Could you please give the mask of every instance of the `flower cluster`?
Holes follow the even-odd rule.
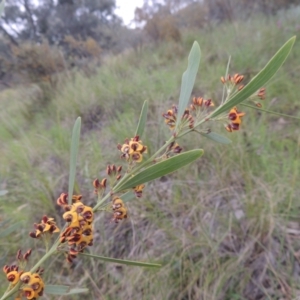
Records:
[[[231,123],[226,126],[226,130],[230,132],[234,131],[239,130],[239,127],[241,123],[241,119],[245,114],[246,113],[239,112],[236,107],[235,107],[231,109],[228,115],[228,119],[231,120]]]
[[[67,242],[69,247],[68,252],[67,259],[70,263],[77,257],[78,253],[83,251],[86,246],[93,246],[93,231],[92,224],[94,216],[92,208],[83,204],[81,201],[82,197],[81,195],[73,195],[72,199],[72,203],[73,204],[69,205],[67,199],[68,195],[63,192],[57,200],[58,205],[62,206],[66,212],[63,214],[63,218],[68,224],[65,230],[61,233],[60,238],[60,242],[63,243]]]
[[[12,265],[10,266],[6,265],[3,267],[3,271],[6,275],[7,280],[13,285],[14,285],[18,282],[20,277],[22,273],[22,271],[19,271],[19,267],[16,265]]]
[[[121,174],[122,168],[122,166],[118,166],[117,168],[114,164],[110,165],[107,165],[106,169],[106,173],[109,177],[110,186],[112,186],[114,185],[116,181],[120,180],[122,176]]]
[[[127,161],[132,162],[132,161],[137,162],[141,162],[143,158],[143,153],[147,153],[147,146],[144,146],[142,142],[139,138],[139,136],[134,136],[136,137],[129,139],[131,140],[126,139],[123,145],[119,144],[117,148],[121,151],[122,155],[121,154],[121,158],[125,158]]]
[[[14,286],[21,281],[23,284],[20,289],[18,295],[15,299],[20,300],[23,296],[29,299],[36,300],[38,297],[43,295],[44,287],[45,286],[41,276],[44,270],[39,268],[35,273],[25,272],[19,269],[25,267],[28,259],[31,254],[31,249],[26,252],[23,256],[20,249],[17,254],[18,265],[10,265],[12,266],[4,265],[3,270],[6,275],[8,281]]]
[[[193,97],[192,103],[190,107],[191,107],[192,110],[196,110],[202,107],[204,107],[205,108],[214,106],[214,102],[213,104],[212,99],[204,99],[201,97]]]
[[[237,85],[239,84],[243,81],[244,77],[244,76],[237,73],[236,74],[232,76],[228,74],[225,79],[222,75],[221,80],[221,82],[227,86],[227,89],[231,90],[233,86],[237,88],[237,90],[241,90],[244,86],[245,85],[240,85],[238,88]]]
[[[21,290],[23,295],[28,299],[30,299],[34,300],[43,295],[44,288],[45,286],[43,281],[40,275],[42,275],[44,269],[40,269],[42,270],[39,270],[35,273],[27,272],[22,274],[20,278],[20,280],[26,285],[22,286]]]
[[[127,218],[127,210],[124,204],[122,199],[116,196],[117,197],[113,198],[112,204],[113,214],[113,219],[111,219],[117,223],[121,220]]]
[[[167,113],[164,113],[163,116],[165,118],[165,122],[169,127],[172,131],[175,127],[177,119],[178,107],[176,105],[172,105],[172,108],[167,111]]]
[[[175,105],[173,105],[171,109],[161,115],[165,118],[165,122],[169,127],[172,131],[175,128],[177,119],[178,107]],[[181,121],[182,119],[182,127],[186,126],[186,124],[189,128],[193,128],[194,126],[194,119],[193,117],[190,113],[189,109],[187,109],[184,111]]]
[[[192,102],[189,109],[187,109],[184,111],[180,125],[180,130],[187,125],[190,129],[194,129],[194,122],[196,127],[199,123],[196,122],[203,119],[207,121],[211,120],[208,114],[208,108],[215,106],[214,102],[210,99],[205,99],[202,97],[193,97]],[[237,73],[232,76],[228,74],[226,77],[221,77],[221,81],[225,86],[227,90],[227,99],[225,102],[234,94],[239,91],[245,87],[240,83],[244,80],[244,76],[238,73]],[[232,107],[227,115],[221,116],[218,120],[229,119],[230,123],[224,126],[228,132],[238,131],[242,122],[242,117],[246,114],[238,111],[236,107]],[[165,113],[162,114],[165,119],[165,123],[169,126],[170,130],[175,128],[178,117],[178,110],[177,106],[173,105],[174,106]],[[258,102],[253,100],[261,99],[259,100],[264,100],[266,96],[266,89],[262,87],[258,91],[258,92],[249,97],[248,100],[253,101],[257,108],[263,106]],[[179,153],[182,149],[176,144],[178,146],[176,149],[174,145],[174,153]],[[210,132],[210,129],[207,129],[204,133]],[[195,112],[195,116],[191,116],[193,111]],[[168,149],[167,158],[170,151]]]
[[[44,235],[50,235],[50,237],[53,233],[60,232],[59,228],[56,225],[54,218],[49,218],[45,215],[44,214],[40,223],[34,223],[35,232],[30,232],[30,237],[34,238],[38,238]]]

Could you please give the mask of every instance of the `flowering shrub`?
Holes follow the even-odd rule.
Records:
[[[222,123],[224,133],[228,131],[232,134],[240,129],[242,122],[246,117],[245,113],[241,111],[238,105],[245,105],[244,101],[251,101],[256,109],[261,109],[261,104],[257,101],[265,99],[265,84],[277,71],[285,61],[296,39],[291,37],[278,51],[261,72],[256,75],[249,83],[243,83],[244,77],[238,73],[232,76],[227,73],[221,80],[224,90],[223,97],[220,102],[198,96],[193,97],[189,104],[200,61],[200,46],[195,42],[190,52],[187,70],[183,73],[181,91],[178,105],[174,105],[162,116],[171,132],[169,138],[162,147],[153,154],[148,154],[148,147],[141,140],[146,122],[148,103],[144,103],[136,131],[131,138],[125,139],[124,143],[116,146],[124,163],[124,166],[108,165],[106,169],[107,178],[95,179],[92,184],[97,198],[94,207],[87,206],[82,196],[73,194],[81,121],[80,117],[76,121],[73,129],[71,146],[69,186],[68,193],[64,191],[57,199],[57,203],[63,210],[62,217],[66,223],[63,228],[58,228],[54,219],[45,215],[41,219],[40,223],[34,223],[34,231],[30,232],[29,237],[43,241],[45,248],[45,254],[32,266],[28,268],[28,261],[31,250],[22,255],[21,250],[17,251],[17,265],[5,265],[3,269],[9,284],[7,290],[0,299],[4,300],[14,295],[16,299],[37,299],[45,293],[65,295],[70,293],[69,286],[47,286],[42,279],[43,272],[42,265],[53,255],[63,254],[69,263],[84,256],[96,259],[138,266],[160,268],[161,264],[130,261],[104,257],[86,252],[86,248],[93,246],[94,229],[93,225],[95,213],[107,213],[111,215],[111,226],[125,220],[128,214],[126,203],[134,197],[138,198],[142,197],[146,183],[177,170],[191,163],[202,156],[204,152],[201,148],[184,152],[179,140],[183,136],[190,133],[197,133],[212,140],[225,144],[230,143],[229,139],[218,133],[212,132],[211,126],[212,122]],[[86,292],[86,289],[74,289],[72,293]]]

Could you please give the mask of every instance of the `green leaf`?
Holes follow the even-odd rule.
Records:
[[[47,294],[59,295],[63,295],[67,294],[70,290],[70,288],[69,286],[59,285],[46,285],[44,291]]]
[[[21,221],[16,223],[15,223],[10,226],[2,231],[0,233],[0,238],[3,238],[9,235],[20,228],[23,224],[23,222]]]
[[[197,159],[203,155],[204,151],[201,149],[195,149],[197,150],[192,150],[175,156],[167,159],[163,161],[149,167],[132,177],[119,186],[117,188],[114,192],[119,192],[119,191],[134,187],[143,183],[148,182],[165,175],[173,172],[189,164]]]
[[[70,287],[69,286],[59,285],[46,285],[45,288],[45,292],[46,294],[59,295],[72,295],[82,293],[87,293],[90,291],[86,288],[78,288],[70,289]]]
[[[70,165],[69,182],[69,186],[68,193],[69,197],[68,200],[69,204],[71,204],[74,186],[76,171],[76,166],[78,153],[79,145],[80,134],[81,126],[81,119],[82,118],[78,117],[75,123],[73,128],[71,144],[70,155]]]
[[[0,190],[0,196],[3,196],[7,194],[8,192],[8,190]]]
[[[133,261],[118,259],[111,258],[107,257],[100,256],[86,253],[79,253],[79,255],[81,255],[85,256],[102,260],[108,262],[116,263],[121,264],[136,266],[144,267],[159,268],[161,267],[161,264],[148,263]]]
[[[178,107],[177,119],[175,131],[177,129],[178,125],[181,121],[181,118],[186,108],[187,108],[195,81],[199,66],[200,62],[201,52],[199,44],[195,41],[191,49],[188,59],[188,66],[185,72],[183,73],[182,78],[181,88]]]
[[[67,293],[64,295],[72,295],[82,293],[88,293],[89,291],[89,289],[87,288],[76,288],[72,289]]]
[[[3,14],[5,5],[5,0],[2,0],[0,4],[0,16]]]
[[[255,93],[269,81],[276,73],[280,68],[284,62],[287,58],[292,48],[295,41],[296,37],[294,36],[285,43],[277,52],[271,59],[263,69],[249,82],[241,91],[236,94],[226,103],[215,110],[209,117],[212,118],[216,117],[222,113],[228,111],[233,107],[237,105],[242,102]]]
[[[199,133],[202,135],[216,142],[223,144],[230,144],[231,142],[231,140],[224,136],[220,135],[219,134],[214,132],[211,132],[207,134],[203,133]]]
[[[147,118],[148,106],[148,101],[145,101],[142,108],[138,124],[137,129],[135,135],[141,137],[144,131],[145,126]]]
[[[131,190],[121,195],[120,198],[124,201],[122,202],[127,202],[131,200],[136,198],[135,193]]]

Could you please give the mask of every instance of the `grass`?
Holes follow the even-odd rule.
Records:
[[[299,218],[299,121],[262,113],[241,107],[246,112],[240,132],[227,135],[233,143],[225,146],[216,144],[199,136],[184,138],[181,143],[184,149],[203,148],[206,152],[200,160],[176,173],[147,185],[143,198],[128,203],[129,219],[117,225],[110,223],[111,215],[97,215],[95,240],[91,252],[99,255],[153,262],[162,262],[162,270],[149,270],[136,267],[120,266],[80,257],[71,268],[60,255],[45,266],[45,282],[51,284],[62,284],[90,288],[87,299],[199,299],[203,300],[226,299],[273,299],[285,297],[289,300],[300,295],[299,272],[300,227]],[[242,23],[238,21],[213,28],[184,32],[182,44],[165,43],[145,46],[142,50],[108,58],[95,75],[88,78],[79,72],[66,75],[50,102],[42,107],[36,107],[41,95],[38,85],[3,91],[0,96],[0,133],[2,145],[0,152],[0,187],[9,192],[1,197],[0,219],[9,221],[1,230],[20,220],[23,225],[0,242],[1,263],[12,263],[16,252],[22,244],[23,252],[31,247],[35,249],[31,258],[32,263],[43,251],[40,243],[27,238],[29,231],[33,230],[32,224],[40,219],[43,214],[54,216],[61,223],[61,212],[56,204],[57,196],[67,191],[71,129],[77,116],[81,116],[83,122],[75,190],[83,195],[88,204],[95,203],[91,181],[96,177],[104,178],[106,164],[121,164],[116,146],[134,133],[143,101],[149,99],[149,115],[144,141],[152,152],[164,143],[169,133],[160,115],[178,100],[181,76],[186,67],[188,53],[194,39],[199,42],[202,52],[200,67],[194,90],[194,94],[212,98],[216,102],[221,98],[222,88],[219,78],[224,74],[229,54],[232,58],[230,73],[244,73],[247,80],[254,76],[285,41],[297,32],[299,12],[295,10],[270,18],[260,18]],[[267,99],[263,105],[267,109],[299,117],[299,69],[300,43],[298,39],[287,62],[267,87]],[[2,293],[6,287],[3,272],[0,287]],[[216,126],[215,130],[226,135],[222,126]],[[77,295],[71,299],[81,299]]]

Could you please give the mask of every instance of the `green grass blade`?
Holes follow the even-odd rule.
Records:
[[[0,4],[0,16],[3,14],[5,5],[5,0],[2,0]]]
[[[75,122],[73,129],[71,142],[70,157],[70,163],[69,182],[69,186],[68,193],[69,197],[68,198],[69,204],[71,204],[74,186],[76,171],[76,166],[78,153],[79,145],[80,134],[81,126],[81,119],[79,116]]]
[[[145,101],[142,108],[138,124],[137,129],[135,135],[141,137],[144,131],[147,118],[148,106],[148,101]]]
[[[111,258],[107,257],[101,256],[85,253],[78,253],[81,255],[93,258],[99,259],[104,261],[109,262],[115,263],[128,265],[135,266],[145,267],[156,268],[160,268],[161,266],[161,264],[148,263],[133,261],[118,259]]]
[[[195,149],[197,150],[192,150],[175,156],[158,163],[147,168],[142,171],[131,178],[123,184],[117,188],[114,192],[118,192],[122,190],[128,189],[136,186],[153,180],[161,177],[165,175],[173,172],[189,164],[197,159],[203,155],[204,151],[201,149]]]
[[[292,48],[295,41],[296,37],[294,36],[287,41],[277,52],[271,59],[263,69],[249,82],[241,91],[236,94],[226,103],[215,110],[210,116],[212,118],[216,117],[222,113],[228,111],[233,107],[237,105],[245,100],[252,95],[267,83],[276,73],[280,68],[284,62],[287,58]]]
[[[231,142],[231,140],[226,137],[214,132],[211,132],[207,134],[203,133],[199,133],[202,135],[216,142],[223,144],[230,144]]]
[[[88,293],[89,290],[86,288],[78,288],[70,289],[70,287],[69,286],[61,285],[46,285],[44,290],[46,294],[59,295],[72,295],[82,293]]]
[[[24,222],[20,221],[11,225],[7,228],[4,230],[0,232],[0,238],[3,238],[7,236],[12,235],[10,234],[22,227],[23,223]]]
[[[201,54],[201,52],[199,44],[195,41],[191,49],[188,59],[188,66],[186,70],[183,74],[182,77],[181,90],[179,100],[176,127],[177,128],[185,109],[187,108],[195,81],[199,66],[200,62]]]

